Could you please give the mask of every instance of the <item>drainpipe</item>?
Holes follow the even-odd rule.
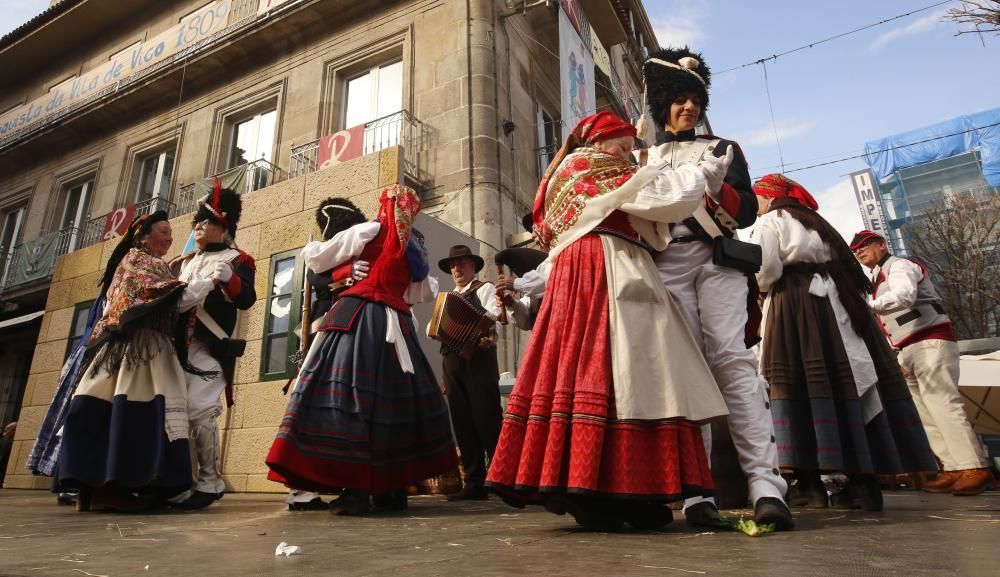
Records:
[[[476,238],[475,205],[475,168],[474,139],[473,99],[472,60],[472,15],[471,0],[466,0],[467,18],[467,99],[469,142],[468,160],[469,166],[469,202],[470,224],[470,236]]]

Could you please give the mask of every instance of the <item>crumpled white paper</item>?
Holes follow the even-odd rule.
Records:
[[[299,546],[291,545],[283,541],[276,546],[275,552],[275,556],[279,556],[283,555],[287,556],[299,554],[303,553]]]

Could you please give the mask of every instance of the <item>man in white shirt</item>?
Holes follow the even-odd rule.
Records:
[[[480,339],[479,348],[471,359],[467,360],[442,344],[444,386],[448,399],[453,427],[461,455],[465,484],[460,492],[447,498],[452,501],[487,499],[484,485],[487,470],[487,458],[492,459],[500,434],[502,419],[499,386],[499,373],[496,346],[496,330]],[[456,286],[454,291],[470,302],[485,309],[495,320],[499,315],[500,309],[496,301],[496,289],[492,283],[479,281],[476,277],[485,264],[481,257],[474,254],[468,246],[456,245],[451,248],[448,257],[439,261],[439,268],[452,276]]]
[[[959,370],[959,354],[956,336],[949,318],[925,268],[916,262],[889,254],[885,238],[868,230],[855,234],[850,246],[858,260],[873,271],[874,299],[868,305],[876,313],[892,346],[899,351],[898,359],[933,451],[941,462],[943,471],[936,479],[924,483],[923,488],[927,492],[973,495],[981,493],[993,483],[982,445],[969,422],[958,390]]]

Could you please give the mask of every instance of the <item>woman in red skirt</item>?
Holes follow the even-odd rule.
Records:
[[[546,291],[504,419],[500,440],[487,477],[487,485],[512,505],[541,504],[556,514],[571,513],[582,526],[595,530],[618,529],[626,522],[637,528],[658,528],[672,521],[669,502],[712,493],[713,486],[699,427],[706,420],[726,414],[725,403],[677,308],[660,281],[647,249],[664,249],[669,238],[666,224],[689,216],[704,196],[706,171],[725,170],[725,158],[676,169],[634,166],[629,159],[636,129],[613,114],[604,112],[584,119],[573,131],[541,181],[533,212],[536,237],[549,252]]]

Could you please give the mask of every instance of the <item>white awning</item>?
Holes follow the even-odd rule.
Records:
[[[45,311],[44,310],[30,313],[17,317],[5,320],[0,322],[0,329],[12,327],[29,322],[42,316],[43,316]]]

